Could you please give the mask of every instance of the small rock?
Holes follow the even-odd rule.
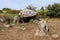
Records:
[[[59,37],[58,34],[52,34],[53,39],[54,38],[58,38]]]
[[[3,22],[5,21],[1,18],[0,21]]]
[[[3,25],[6,27],[10,27],[12,25],[5,25],[7,24]]]
[[[26,30],[26,27],[23,26],[19,28],[22,30]]]
[[[37,20],[32,21],[35,23],[36,23],[40,22]]]

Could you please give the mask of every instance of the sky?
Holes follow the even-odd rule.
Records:
[[[5,8],[17,9],[17,10],[21,9],[25,9],[28,5],[32,5],[36,7],[38,8],[36,9],[40,9],[43,5],[45,7],[50,4],[56,3],[60,3],[60,0],[0,0],[0,9]]]

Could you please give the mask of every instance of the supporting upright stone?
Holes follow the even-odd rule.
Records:
[[[3,24],[6,20],[5,16],[4,18],[3,16],[1,19],[0,17],[0,22],[3,22]]]
[[[14,24],[16,24],[18,20],[18,17],[16,16],[14,16],[14,21],[13,19]]]

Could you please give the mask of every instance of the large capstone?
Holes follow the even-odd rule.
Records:
[[[36,12],[32,10],[26,9],[22,11],[18,14],[23,17],[28,17],[37,15],[37,12]]]
[[[20,19],[19,19],[21,23],[21,19],[26,22],[29,22],[31,18],[32,19],[35,19],[33,20],[38,19],[37,14],[37,12],[32,10],[26,9],[24,10],[23,10],[19,13]]]

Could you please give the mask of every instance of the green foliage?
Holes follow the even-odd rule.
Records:
[[[41,10],[45,11],[44,10],[44,7],[42,5]]]
[[[17,14],[22,10],[13,10],[9,8],[4,8],[2,9],[3,13],[13,14]]]
[[[4,8],[1,10],[12,10],[9,8]]]
[[[40,16],[44,16],[45,15],[45,11],[46,11],[46,16],[52,17],[56,17],[60,18],[60,4],[59,3],[55,3],[51,5],[49,4],[46,8],[46,9],[43,8],[45,7],[40,7],[42,8],[37,11],[39,17]],[[16,15],[18,15],[18,13],[22,10],[13,10],[9,8],[2,8],[4,9],[0,10],[0,13],[3,15],[8,15],[8,14],[13,17]],[[33,5],[29,5],[25,8],[36,11],[36,7],[32,6]]]
[[[12,14],[17,14],[21,11],[19,10],[7,10],[7,12],[5,13]]]
[[[43,15],[44,11],[43,10],[39,10],[37,11],[39,15]]]
[[[31,5],[29,5],[25,8],[36,11],[36,7]]]
[[[33,20],[32,18],[29,22],[31,22],[29,23],[33,22]]]
[[[55,3],[51,5],[49,5],[45,8],[49,11],[47,11],[47,16],[52,17],[60,17],[60,4],[59,3]]]
[[[44,15],[44,7],[41,7],[41,9],[37,11],[39,17],[43,17]]]
[[[60,12],[59,12],[54,16],[60,18]]]

